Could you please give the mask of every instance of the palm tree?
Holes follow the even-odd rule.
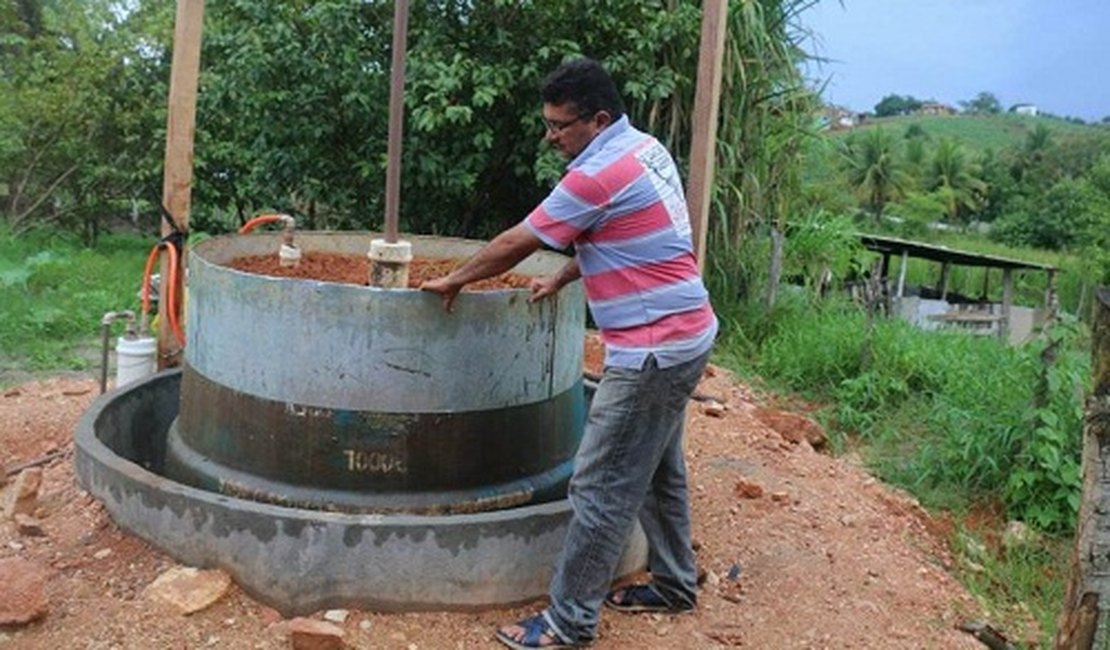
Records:
[[[860,199],[863,207],[871,213],[874,219],[878,223],[887,204],[903,196],[913,181],[903,168],[896,155],[896,140],[881,128],[875,128],[867,131],[860,140],[851,139],[846,143],[845,158],[848,171],[850,185]]]
[[[939,143],[934,153],[926,178],[926,189],[938,193],[945,202],[947,220],[953,222],[978,212],[984,208],[988,187],[981,177],[982,171],[978,164],[970,160],[962,146],[956,141],[946,138]]]

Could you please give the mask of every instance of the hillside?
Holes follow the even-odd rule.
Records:
[[[900,134],[912,125],[919,125],[931,139],[952,138],[960,142],[970,150],[981,151],[989,148],[996,151],[1012,146],[1020,146],[1037,125],[1045,125],[1057,138],[1066,139],[1089,136],[1110,131],[1106,127],[1077,124],[1050,117],[1036,117],[1011,114],[993,115],[970,115],[936,116],[915,115],[884,118],[870,118],[857,128],[828,132],[833,139],[845,138],[852,133],[874,128],[886,128]]]

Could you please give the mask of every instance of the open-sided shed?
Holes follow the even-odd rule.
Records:
[[[947,247],[886,236],[861,234],[860,240],[864,247],[881,255],[880,277],[885,286],[890,286],[890,261],[896,255],[901,261],[891,300],[901,302],[907,293],[905,284],[908,261],[910,257],[937,262],[940,266],[939,282],[936,290],[940,300],[944,301],[948,298],[950,273],[953,266],[981,267],[988,270],[997,269],[1001,270],[1002,296],[999,314],[972,312],[938,314],[936,319],[966,327],[992,326],[997,322],[999,335],[1005,339],[1011,339],[1014,285],[1014,272],[1025,270],[1047,273],[1046,289],[1043,308],[1048,316],[1055,311],[1055,275],[1058,269],[1049,265],[992,255],[963,251]]]

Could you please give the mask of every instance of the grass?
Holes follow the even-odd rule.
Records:
[[[0,376],[11,370],[32,371],[84,370],[97,363],[101,319],[106,312],[127,309],[139,310],[137,295],[147,252],[152,244],[149,240],[133,235],[106,235],[95,250],[82,247],[73,236],[53,231],[36,231],[14,238],[6,228],[0,227]]]

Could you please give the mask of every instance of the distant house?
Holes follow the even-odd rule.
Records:
[[[1033,116],[1037,116],[1039,111],[1036,105],[1024,103],[1014,105],[1010,108],[1010,112],[1021,115]]]
[[[916,112],[917,114],[924,115],[937,115],[942,116],[955,115],[958,111],[954,108],[945,104],[937,102],[924,102]]]
[[[824,127],[832,130],[847,129],[858,126],[862,119],[861,115],[844,107],[829,105],[824,107],[820,110],[819,121],[823,129]]]

